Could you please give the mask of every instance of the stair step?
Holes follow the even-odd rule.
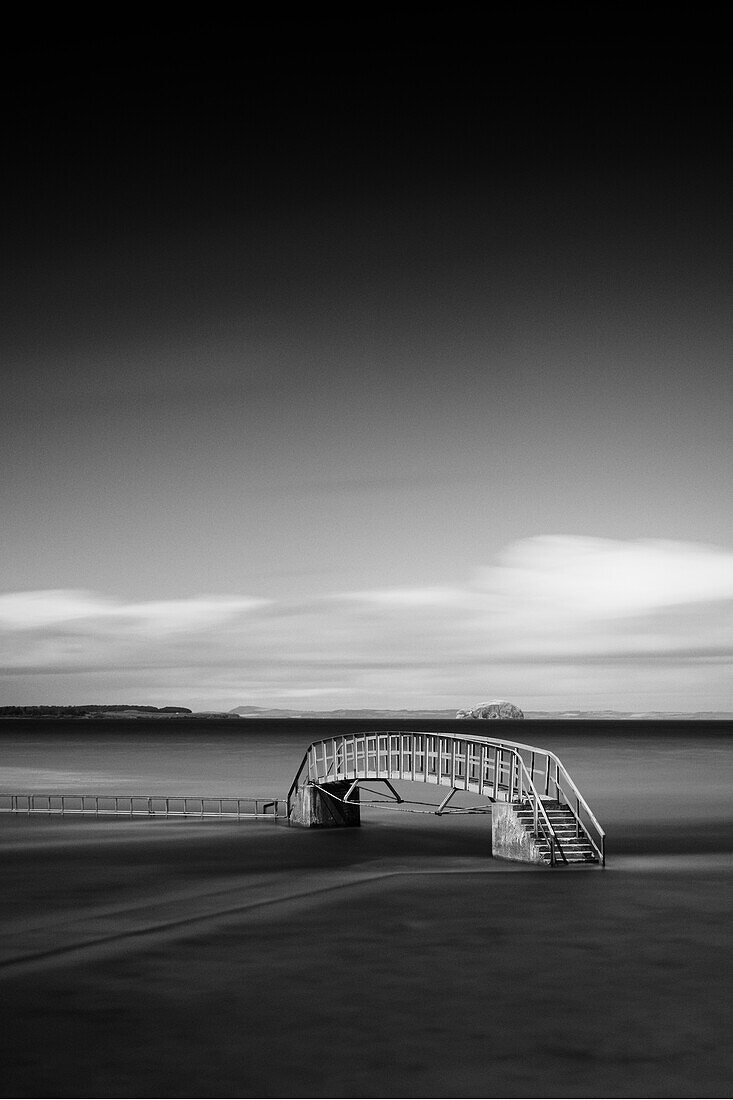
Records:
[[[574,851],[593,851],[592,845],[588,843],[568,841],[561,838],[558,838],[563,850]],[[536,838],[538,843],[549,846],[549,839],[542,837],[540,838]]]
[[[555,848],[557,855],[577,857],[580,859],[595,859],[595,854],[592,848],[569,848],[565,844]],[[549,853],[549,844],[541,844],[537,847],[544,853]]]
[[[541,815],[538,815],[538,820],[543,821],[548,820],[554,825],[569,826],[576,827],[576,819],[568,817],[557,817],[549,816],[546,818]],[[524,821],[533,821],[535,817],[531,814],[522,813],[517,815],[518,819]]]
[[[597,857],[591,853],[574,853],[564,852],[565,861],[569,863],[577,863],[598,862]],[[563,863],[563,854],[556,852],[557,862]],[[549,851],[544,853],[549,861]]]
[[[538,813],[538,836],[533,837],[544,863],[549,865],[551,860],[550,840],[542,831],[544,818],[548,821],[555,835],[557,842],[555,846],[556,865],[576,865],[598,863],[599,859],[587,835],[582,827],[578,827],[577,819],[569,807],[560,804],[555,800],[547,800],[542,803],[543,812]],[[519,822],[528,833],[534,833],[535,812],[532,806],[525,803],[520,806],[514,805],[514,811]]]
[[[575,816],[570,808],[551,809],[544,806],[544,815],[539,810],[540,816],[555,817],[572,817],[575,821]],[[514,809],[518,813],[531,814],[535,813],[533,807],[524,805]]]
[[[555,852],[561,852],[568,856],[575,856],[580,857],[591,856],[595,859],[595,853],[593,849],[589,847],[582,847],[563,845],[555,845]],[[545,851],[549,851],[549,845],[545,842],[540,842],[539,847]]]
[[[560,837],[575,838],[582,840],[586,839],[584,832],[577,832],[576,827],[574,826],[561,827],[553,826],[555,834]],[[533,824],[532,820],[527,822],[520,822],[527,828],[533,828]]]
[[[576,835],[575,831],[563,832],[559,830],[555,830],[555,836],[563,842],[567,841],[568,842],[589,843],[588,839],[583,834]]]
[[[590,843],[589,838],[583,835],[576,836],[574,830],[572,834],[555,831],[555,837],[564,843],[571,843],[589,845]],[[538,834],[540,839],[549,839],[546,833],[540,830]],[[531,833],[531,829],[526,830]]]

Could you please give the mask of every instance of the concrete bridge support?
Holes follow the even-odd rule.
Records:
[[[518,816],[516,807],[510,803],[495,802],[492,806],[492,857],[517,861],[542,864],[547,863],[547,848],[543,851],[536,838],[532,836]]]
[[[341,801],[355,784],[349,781],[340,781],[332,783],[316,785],[312,782],[307,782],[297,790],[292,800],[289,819],[290,823],[308,828],[351,827],[360,825],[360,808],[358,803],[359,793],[355,788],[350,795],[348,804]]]

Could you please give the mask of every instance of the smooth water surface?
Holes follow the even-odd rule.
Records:
[[[361,829],[304,830],[273,823],[0,815],[0,994],[8,1010],[0,1038],[4,1083],[14,1096],[203,1097],[431,1097],[729,1097],[733,1076],[730,1037],[733,985],[730,978],[733,847],[730,807],[733,751],[726,723],[525,723],[433,723],[430,728],[527,741],[557,751],[608,833],[608,866],[550,869],[490,859],[490,818],[364,810]],[[119,720],[0,723],[0,791],[284,796],[309,742],[339,729],[422,728],[419,723],[214,722]],[[436,789],[411,783],[417,799],[435,798]]]
[[[336,733],[381,729],[427,729],[438,732],[475,733],[525,742],[556,751],[609,835],[609,853],[617,840],[623,849],[642,850],[671,849],[733,850],[731,795],[733,788],[733,731],[729,722],[596,721],[444,722],[431,723],[281,719],[229,721],[174,719],[6,720],[0,723],[0,792],[173,795],[284,798],[310,741]],[[435,801],[435,790],[411,783],[414,799]],[[465,828],[482,828],[473,822]]]

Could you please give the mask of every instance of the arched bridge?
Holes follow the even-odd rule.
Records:
[[[487,798],[492,814],[492,852],[500,857],[555,866],[564,863],[605,863],[605,833],[561,761],[550,751],[520,743],[488,737],[402,731],[357,733],[333,736],[310,744],[286,798],[289,822],[307,826],[352,825],[360,824],[360,783],[365,780],[382,782],[396,803],[404,801],[392,785],[392,781],[410,781],[449,788],[449,792],[433,813],[450,813],[449,803],[457,792],[468,792]]]

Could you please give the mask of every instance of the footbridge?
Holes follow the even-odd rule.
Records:
[[[400,731],[359,733],[334,736],[310,744],[287,795],[288,822],[308,827],[360,825],[360,806],[389,802],[401,808],[423,807],[422,811],[437,814],[483,812],[492,814],[492,853],[498,857],[553,866],[572,863],[605,864],[605,833],[563,764],[554,753],[537,747],[488,737]],[[440,804],[412,803],[392,786],[396,780],[448,788]],[[459,810],[453,800],[457,792],[468,792],[488,801],[485,806]],[[363,786],[367,782],[381,784],[377,792]]]

